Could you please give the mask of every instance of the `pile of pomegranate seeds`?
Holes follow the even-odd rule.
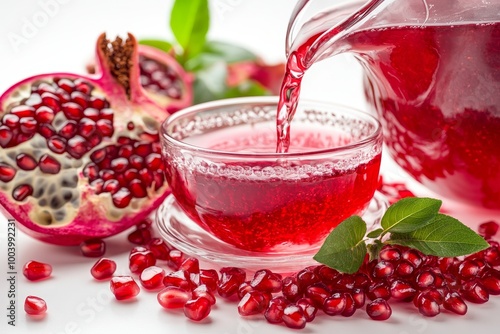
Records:
[[[310,266],[286,277],[267,269],[259,270],[249,277],[243,268],[227,267],[219,270],[201,269],[197,258],[185,258],[181,252],[170,247],[161,239],[152,237],[150,223],[139,224],[128,238],[136,245],[131,251],[129,257],[129,268],[146,290],[157,291],[157,302],[165,309],[183,309],[185,316],[194,321],[199,321],[208,317],[218,297],[231,301],[238,300],[237,310],[241,316],[261,316],[272,324],[280,324],[297,329],[303,328],[317,317],[334,316],[350,317],[362,308],[372,320],[388,320],[393,312],[391,305],[393,301],[411,303],[422,316],[433,317],[445,312],[463,315],[467,313],[467,303],[486,303],[491,295],[500,295],[500,244],[492,239],[498,231],[498,223],[490,221],[479,225],[479,233],[491,244],[488,249],[465,257],[455,258],[441,258],[425,255],[416,250],[400,246],[385,246],[381,251],[377,260],[365,262],[356,274],[344,274],[324,265]],[[131,299],[139,294],[140,288],[133,276],[113,276],[117,264],[111,259],[101,258],[92,266],[91,273],[95,279],[110,279],[110,287],[117,300]],[[167,265],[171,271],[165,271]]]

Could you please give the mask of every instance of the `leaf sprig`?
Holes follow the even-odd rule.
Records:
[[[432,255],[442,257],[453,257],[471,254],[486,249],[489,245],[483,238],[455,218],[439,213],[442,202],[436,199],[428,198],[405,198],[395,203],[388,208],[381,220],[381,227],[367,234],[367,225],[360,216],[354,216],[346,219],[331,232],[314,258],[317,261],[344,273],[355,273],[362,265],[368,251],[371,259],[377,258],[380,250],[384,245],[393,244],[405,246],[416,249],[427,255]]]

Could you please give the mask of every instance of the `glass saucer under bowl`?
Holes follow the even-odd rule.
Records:
[[[278,272],[285,273],[297,271],[307,266],[317,264],[313,257],[321,246],[321,242],[306,249],[298,250],[291,248],[289,252],[282,250],[278,252],[254,252],[241,249],[222,241],[203,229],[189,218],[178,205],[173,195],[169,195],[156,212],[155,221],[161,237],[170,245],[181,251],[188,256],[193,256],[218,268],[231,266],[243,268],[249,271],[254,271],[265,268]],[[379,223],[382,216],[388,207],[388,203],[383,195],[376,192],[366,211],[362,216],[370,230]]]

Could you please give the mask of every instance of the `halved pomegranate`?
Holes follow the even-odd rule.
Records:
[[[144,219],[162,202],[169,192],[164,176],[159,141],[159,123],[169,115],[164,108],[151,99],[140,84],[139,56],[135,39],[130,33],[126,41],[119,38],[111,42],[102,34],[97,41],[96,75],[85,76],[68,73],[57,73],[38,75],[24,80],[11,87],[0,98],[0,202],[28,234],[43,241],[64,245],[76,245],[89,238],[103,238],[118,233]]]
[[[140,77],[140,82],[146,94],[151,99],[170,113],[180,110],[191,105],[193,101],[193,95],[192,88],[193,76],[185,72],[182,66],[169,54],[163,51],[153,47],[145,45],[138,45]],[[93,75],[98,70],[94,64],[87,65],[87,71]]]

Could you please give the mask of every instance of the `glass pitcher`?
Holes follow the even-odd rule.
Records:
[[[393,159],[417,180],[440,195],[490,209],[500,210],[500,0],[382,0],[360,1],[300,0],[292,15],[287,34],[287,53],[290,59],[294,58],[295,67],[304,71],[316,62],[340,53],[351,52],[364,68],[364,89],[369,106],[378,116],[384,127],[384,138]]]

